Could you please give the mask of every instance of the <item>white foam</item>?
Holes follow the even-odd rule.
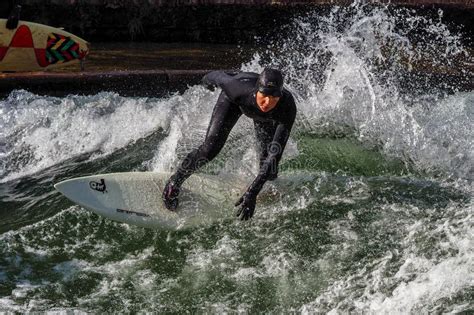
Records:
[[[134,284],[135,292],[140,292],[145,295],[154,295],[153,289],[158,275],[143,267],[147,260],[152,256],[154,248],[150,247],[144,249],[139,252],[127,255],[119,261],[113,261],[99,265],[88,265],[85,270],[102,274],[102,279],[92,293],[79,299],[79,305],[87,305],[96,302],[113,294],[122,288],[124,281],[131,280]],[[123,302],[125,305],[133,303],[123,296]]]
[[[239,268],[232,276],[233,279],[239,281],[245,282],[253,279],[256,278],[262,277],[262,275],[259,270],[256,269],[258,268],[248,267],[242,267],[244,268]]]
[[[29,292],[41,286],[39,285],[34,285],[29,282],[31,281],[25,280],[24,280],[19,283],[17,283],[17,285],[15,289],[13,290],[12,291],[11,295],[15,298],[25,298]]]
[[[35,96],[26,92],[17,92],[16,96],[0,102],[0,107],[7,111],[6,116],[0,124],[5,130],[5,137],[8,141],[7,164],[9,168],[8,158],[15,160],[19,158],[23,161],[18,165],[10,165],[11,169],[4,170],[9,174],[0,180],[4,182],[19,177],[31,174],[71,158],[87,153],[96,152],[95,158],[109,154],[120,148],[161,128],[165,129],[169,123],[171,109],[167,100],[152,100],[145,98],[134,99],[121,97],[116,94],[104,93],[89,97],[69,96],[61,99],[55,98],[46,98]],[[14,102],[13,106],[8,106],[8,102]]]
[[[206,250],[202,248],[198,247],[188,254],[187,259],[186,258],[187,263],[191,268],[204,271],[210,269],[215,269],[224,270],[229,267],[229,264],[235,264],[237,257],[239,257],[237,249],[237,240],[231,239],[229,235],[224,235],[221,239],[217,241],[214,248],[210,250]]]
[[[267,276],[276,277],[286,277],[290,271],[296,269],[297,261],[301,261],[300,258],[288,253],[279,253],[281,254],[271,255],[265,256],[262,261],[263,267]]]
[[[198,143],[193,143],[192,139],[199,138],[203,128],[205,121],[209,119],[211,110],[210,106],[215,100],[218,94],[208,91],[201,87],[192,87],[182,95],[176,95],[171,97],[167,101],[172,110],[171,119],[167,133],[167,137],[160,144],[154,159],[151,163],[150,169],[157,171],[169,171],[176,163],[178,150],[185,151],[190,151]]]
[[[401,91],[399,82],[408,81],[401,73],[410,73],[406,63],[430,62],[434,65],[450,65],[458,58],[469,54],[461,45],[460,36],[450,32],[446,25],[415,15],[408,11],[390,13],[385,7],[379,7],[364,11],[362,2],[351,7],[334,9],[329,16],[311,15],[297,20],[292,27],[293,31],[289,38],[276,44],[262,56],[262,52],[255,55],[254,60],[243,66],[246,71],[260,71],[264,60],[271,60],[270,66],[284,69],[288,89],[293,91],[298,101],[298,112],[297,125],[298,131],[326,135],[338,134],[354,135],[365,144],[381,148],[386,154],[406,161],[423,171],[442,172],[449,176],[453,175],[464,178],[473,178],[473,148],[474,128],[469,128],[474,118],[473,114],[474,92],[458,93],[447,97],[432,91],[423,90],[415,85],[411,91]],[[406,34],[415,30],[432,34],[445,34],[434,41],[429,36],[414,45]],[[453,87],[454,82],[447,82]]]
[[[384,256],[358,268],[350,275],[334,282],[312,302],[304,305],[299,309],[302,313],[325,312],[335,314],[349,310],[362,313],[381,314],[399,314],[428,312],[443,304],[443,300],[448,299],[474,286],[474,245],[472,213],[472,203],[461,208],[455,203],[443,210],[447,220],[439,219],[433,229],[432,215],[427,214],[427,219],[415,219],[410,225],[410,215],[417,217],[417,209],[404,208],[404,213],[395,211],[408,218],[397,223],[398,229],[407,229],[402,233],[406,236],[401,241],[403,251],[389,250]],[[347,234],[350,228],[338,226],[333,231],[337,233],[342,245],[335,245],[331,252],[338,252],[338,259],[344,260],[350,259],[351,243],[358,241]],[[420,243],[425,244],[430,238],[438,241],[432,244],[430,250],[431,257],[423,257],[423,248]],[[391,218],[384,213],[395,206],[386,207],[381,220],[387,223],[376,223],[386,227]],[[462,301],[459,305],[453,304],[452,308],[468,310]]]
[[[392,313],[407,314],[405,313],[426,309],[425,307],[434,303],[443,298],[448,298],[463,290],[474,286],[474,253],[469,255],[457,257],[451,257],[444,260],[438,264],[431,266],[425,272],[423,269],[414,271],[417,275],[414,280],[407,282],[401,282],[393,291],[391,296],[384,298],[382,302],[376,300],[369,304],[369,310],[379,313]],[[425,268],[433,262],[426,262],[420,265]],[[415,258],[416,262],[421,259]]]
[[[63,262],[56,265],[53,268],[54,271],[62,275],[62,280],[64,281],[68,281],[72,279],[77,273],[91,267],[91,265],[87,262],[83,260],[73,259],[72,260]]]

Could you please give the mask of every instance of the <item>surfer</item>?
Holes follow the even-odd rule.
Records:
[[[235,205],[238,209],[237,216],[244,220],[250,219],[254,214],[257,196],[266,181],[276,179],[278,175],[278,166],[296,116],[296,107],[292,94],[283,87],[283,74],[277,69],[265,68],[261,74],[248,72],[230,73],[219,71],[213,71],[203,77],[203,83],[207,88],[221,87],[222,91],[214,108],[204,142],[201,146],[190,152],[166,184],[162,196],[166,208],[173,211],[177,208],[180,188],[184,181],[197,170],[215,157],[223,147],[231,130],[239,118],[243,114],[253,119],[256,134],[259,157],[259,173],[243,195]]]

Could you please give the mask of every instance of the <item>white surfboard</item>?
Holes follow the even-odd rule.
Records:
[[[128,172],[97,175],[77,178],[66,180],[56,184],[55,188],[73,202],[97,214],[113,220],[143,227],[176,230],[209,223],[221,219],[230,218],[234,215],[233,204],[241,195],[245,189],[245,184],[236,178],[228,179],[210,175],[194,174],[183,184],[179,198],[180,202],[177,211],[170,211],[165,208],[161,197],[164,186],[170,175],[166,173],[144,172]]]

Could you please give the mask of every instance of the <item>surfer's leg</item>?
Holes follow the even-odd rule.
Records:
[[[231,130],[241,115],[240,109],[229,101],[225,93],[221,93],[213,111],[204,142],[196,149],[189,153],[178,168],[175,174],[172,175],[165,188],[163,194],[163,199],[168,209],[175,209],[177,206],[177,197],[179,193],[179,189],[183,182],[197,170],[213,159],[222,149],[226,141]]]
[[[212,114],[210,122],[204,142],[196,149],[189,153],[187,157],[183,161],[177,172],[182,177],[186,178],[203,166],[215,158],[224,146],[230,132],[233,127],[241,115],[241,112],[237,105],[231,103],[227,98],[224,93],[221,93]]]
[[[259,169],[261,170],[263,164],[268,156],[268,149],[270,144],[273,139],[274,134],[276,129],[276,123],[272,122],[265,122],[254,120],[254,124],[256,137],[257,147],[257,151],[259,162]],[[278,154],[276,160],[271,166],[271,172],[269,176],[268,180],[273,180],[277,178],[278,174],[278,164],[282,154]]]

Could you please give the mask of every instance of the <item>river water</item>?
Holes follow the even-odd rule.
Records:
[[[256,214],[251,222],[225,220],[188,230],[173,232],[145,229],[103,219],[67,201],[51,185],[66,178],[106,172],[133,171],[171,171],[185,154],[202,141],[218,91],[211,92],[200,86],[190,87],[187,91],[164,98],[130,98],[107,92],[86,96],[72,95],[62,98],[39,96],[19,89],[0,101],[0,311],[107,312],[136,311],[183,312],[266,312],[391,314],[454,313],[473,311],[474,276],[473,205],[473,151],[474,92],[459,90],[456,80],[434,85],[428,76],[410,75],[413,68],[428,64],[432,68],[453,70],[463,61],[467,70],[473,59],[457,34],[451,32],[441,21],[422,18],[409,11],[357,5],[344,8],[335,7],[328,15],[311,14],[297,19],[286,29],[285,36],[254,55],[250,62],[242,65],[242,70],[259,72],[265,64],[284,69],[287,86],[297,98],[298,117],[283,159],[279,179],[266,185],[266,192],[258,201]],[[217,176],[236,175],[250,182],[257,171],[252,121],[241,117],[222,153],[203,171]],[[469,79],[469,70],[459,75]]]

